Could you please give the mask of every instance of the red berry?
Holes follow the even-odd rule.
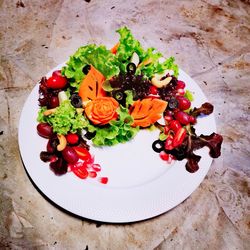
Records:
[[[62,77],[61,72],[61,70],[57,70],[53,72],[52,75],[54,77],[59,77],[57,76]]]
[[[189,122],[192,124],[196,124],[197,120],[194,116],[189,116]]]
[[[185,84],[184,82],[179,80],[177,83],[176,89],[184,89],[186,85]]]
[[[87,172],[86,168],[76,168],[72,170],[75,175],[82,179],[86,179],[88,176],[88,170]]]
[[[93,170],[97,172],[101,171],[101,166],[98,164],[93,164],[92,167]]]
[[[176,98],[178,102],[178,108],[181,110],[186,110],[190,108],[191,104],[191,102],[186,98],[182,96],[177,96]]]
[[[67,81],[66,77],[63,76],[57,71],[53,73],[51,77],[47,80],[47,86],[48,88],[57,89],[63,88],[67,85]]]
[[[79,136],[78,135],[73,133],[70,133],[66,135],[66,139],[69,144],[74,144],[78,143],[79,139]]]
[[[50,138],[53,134],[53,128],[47,123],[39,123],[37,126],[37,133],[42,137],[46,138]]]
[[[179,89],[178,88],[177,93],[182,96],[185,94],[185,90],[183,89]]]
[[[108,177],[101,177],[98,179],[100,183],[105,184],[109,183],[108,182]]]
[[[165,115],[173,116],[174,114],[174,112],[170,110],[166,110],[165,113]]]
[[[94,178],[98,175],[97,174],[95,171],[90,171],[89,173],[89,177]]]
[[[171,122],[169,121],[173,120],[173,117],[168,115],[165,115],[164,118],[166,122]]]
[[[55,108],[59,106],[59,98],[56,96],[54,96],[50,98],[49,103],[49,107],[51,108]]]
[[[179,111],[175,113],[175,117],[177,121],[178,120],[182,125],[186,125],[189,124],[189,115],[186,113],[182,111]]]
[[[160,154],[159,154],[161,159],[165,161],[168,161],[169,159],[169,153],[168,155],[165,151],[161,151]]]
[[[150,85],[150,94],[155,95],[159,94],[158,93],[158,91],[157,87],[156,87],[152,85],[151,87]]]

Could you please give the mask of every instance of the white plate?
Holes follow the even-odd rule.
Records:
[[[169,165],[160,159],[159,155],[152,150],[152,142],[157,139],[158,131],[151,132],[147,131],[139,132],[133,140],[125,144],[121,144],[113,147],[108,147],[96,148],[91,145],[90,152],[95,155],[95,162],[100,164],[103,168],[99,176],[108,176],[109,182],[105,185],[100,183],[95,179],[89,178],[85,180],[78,179],[73,173],[68,173],[60,177],[54,175],[50,169],[48,163],[44,163],[39,159],[40,152],[46,149],[47,140],[38,136],[36,131],[38,106],[38,83],[32,91],[25,103],[21,114],[18,137],[21,156],[28,174],[34,183],[41,192],[52,201],[59,206],[76,215],[86,218],[98,221],[116,223],[134,222],[154,217],[163,213],[178,205],[190,195],[198,186],[202,182],[210,167],[212,160],[208,154],[208,149],[204,148],[196,152],[203,157],[199,163],[200,169],[195,173],[190,173],[186,171],[185,166],[186,160]],[[190,91],[194,92],[195,101],[193,102],[193,106],[199,106],[207,100],[199,86],[184,72],[180,70],[179,79],[184,81]],[[196,128],[197,134],[209,134],[216,131],[216,126],[213,114],[199,119]],[[55,69],[54,69],[46,76],[50,76]],[[63,64],[55,68],[60,69]]]

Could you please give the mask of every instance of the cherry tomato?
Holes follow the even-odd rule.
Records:
[[[87,161],[87,160],[91,159],[91,156],[88,150],[84,148],[78,146],[74,146],[73,148],[76,152],[80,159]]]
[[[52,75],[47,81],[47,86],[48,88],[57,89],[64,88],[66,86],[67,82],[67,81],[66,77],[62,76],[60,72],[59,71],[55,71]]]
[[[66,139],[69,144],[76,144],[79,140],[79,136],[78,135],[73,133],[70,133],[66,135]]]
[[[172,147],[176,147],[180,145],[181,145],[186,135],[186,129],[181,127],[182,128],[179,128],[175,135],[173,139],[172,145],[174,146]]]
[[[178,130],[178,129],[182,127],[179,121],[177,120],[174,120],[170,121],[169,125],[169,129],[174,131],[175,134]]]

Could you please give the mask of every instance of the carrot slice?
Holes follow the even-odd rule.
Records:
[[[79,95],[81,98],[83,102],[90,101],[91,101],[101,96],[105,96],[105,92],[102,88],[102,85],[105,79],[105,78],[102,73],[95,68],[91,64],[91,67],[88,73],[83,80],[80,85],[79,91]]]
[[[159,99],[153,98],[155,99],[149,98],[147,98],[142,100],[138,100],[132,105],[130,113],[134,120],[133,124],[130,126],[137,127],[135,126],[147,127],[154,123],[163,116],[162,115],[162,114],[165,110],[167,106],[167,102]]]
[[[116,54],[119,46],[121,44],[119,42],[115,44],[113,48],[110,49],[111,53]]]

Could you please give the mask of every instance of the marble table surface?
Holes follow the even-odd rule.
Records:
[[[0,243],[0,249],[158,249],[250,249],[250,243],[250,125],[250,4],[248,0],[202,0],[184,1],[145,0],[139,1],[121,0],[66,0],[29,0],[0,0],[0,50],[1,54],[0,69]],[[97,223],[89,220],[76,218],[60,210],[44,199],[32,184],[26,174],[19,153],[17,134],[20,115],[24,102],[37,81],[51,69],[64,61],[80,46],[87,43],[102,43],[110,47],[117,41],[118,36],[114,31],[124,25],[129,27],[145,47],[153,46],[167,56],[174,56],[179,66],[195,80],[215,107],[215,115],[218,133],[223,134],[222,156],[214,161],[205,179],[192,195],[175,208],[160,216],[146,221],[123,225]]]

